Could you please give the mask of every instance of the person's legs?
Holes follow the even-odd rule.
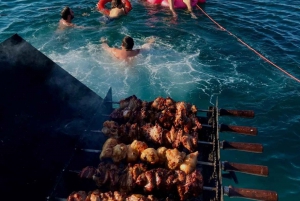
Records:
[[[192,18],[197,19],[196,15],[193,13],[193,10],[191,0],[183,0],[183,1],[186,5],[188,10],[190,13]]]
[[[177,17],[177,15],[174,8],[174,0],[168,0],[169,6],[170,9],[173,15],[173,17]]]

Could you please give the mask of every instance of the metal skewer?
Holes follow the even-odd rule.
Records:
[[[221,116],[232,116],[237,117],[250,118],[254,118],[255,114],[254,111],[250,110],[235,110],[225,109],[221,109],[218,111],[218,115]],[[198,109],[197,111],[200,112],[208,112],[210,113],[214,111],[210,110]],[[111,101],[106,101],[107,103],[118,104],[119,104],[119,102]]]
[[[241,172],[243,173],[255,175],[260,176],[268,176],[268,167],[259,165],[246,164],[236,163],[232,163],[225,161],[224,161],[220,163],[222,170],[227,171]],[[101,150],[89,149],[81,149],[75,148],[75,150],[80,151],[82,151],[92,153],[101,153]],[[215,164],[210,162],[198,161],[197,160],[197,164],[201,165],[205,165],[214,166]]]
[[[238,197],[248,199],[264,201],[278,201],[278,196],[276,192],[272,191],[265,190],[249,189],[241,188],[237,188],[230,186],[224,186],[220,187],[223,188],[223,194],[229,197]],[[48,200],[59,201],[65,201],[68,199],[64,198],[55,197],[53,198],[49,197],[45,198]],[[218,188],[214,187],[203,186],[203,190],[206,191],[217,191],[217,189]]]

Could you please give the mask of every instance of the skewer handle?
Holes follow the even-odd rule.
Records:
[[[225,171],[231,171],[240,172],[248,174],[251,174],[259,176],[268,176],[268,168],[267,166],[255,165],[249,164],[231,163],[225,161],[223,162],[222,163],[222,169]]]
[[[263,146],[261,144],[251,143],[233,142],[222,141],[221,143],[220,141],[220,147],[225,150],[236,150],[249,152],[258,153],[262,153],[263,151]]]
[[[251,199],[255,200],[268,201],[278,201],[278,197],[277,193],[273,191],[261,190],[251,189],[237,188],[231,187],[233,186],[229,186],[227,187],[223,187],[224,191],[224,194],[230,197],[238,197]]]
[[[257,134],[257,128],[252,127],[240,126],[229,125],[221,124],[220,127],[220,132],[232,132],[242,134],[256,136]]]
[[[222,116],[232,116],[237,117],[250,118],[254,118],[255,114],[254,115],[254,111],[250,110],[234,110],[220,109],[219,111],[219,115]]]

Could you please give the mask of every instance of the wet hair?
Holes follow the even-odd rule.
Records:
[[[127,50],[132,50],[133,46],[134,46],[134,42],[132,38],[128,36],[125,36],[122,41],[122,46]]]
[[[65,20],[67,20],[69,15],[71,15],[71,10],[67,5],[61,12],[61,17]]]
[[[111,3],[111,9],[114,8],[123,8],[124,6],[122,0],[112,0]]]

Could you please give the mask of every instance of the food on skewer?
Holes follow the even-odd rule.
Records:
[[[197,150],[198,132],[202,127],[196,115],[197,111],[196,106],[183,102],[176,102],[168,97],[165,99],[161,97],[156,98],[154,101],[150,102],[142,101],[134,95],[120,101],[120,107],[114,110],[110,116],[114,121],[106,121],[103,125],[102,132],[109,137],[119,138],[124,143],[131,143],[134,139],[139,140],[146,140],[163,146],[177,148],[181,145],[191,151]]]
[[[159,200],[152,195],[147,195],[147,196],[139,194],[134,194],[128,195],[125,193],[120,192],[116,191],[102,192],[101,191],[97,189],[97,190],[90,191],[88,194],[84,191],[82,191],[72,192],[68,197],[67,201],[157,201]],[[165,199],[163,200],[168,200],[169,201],[169,199]]]
[[[131,192],[137,188],[143,188],[145,193],[160,192],[171,192],[175,188],[180,200],[185,200],[192,196],[197,196],[201,194],[203,186],[203,179],[201,174],[199,170],[194,170],[192,173],[188,174],[180,170],[170,170],[162,168],[158,168],[147,170],[147,167],[143,164],[137,164],[133,165],[129,164],[126,168],[120,168],[113,164],[100,163],[98,168],[87,167],[82,170],[79,175],[82,178],[86,178],[93,179],[99,187],[109,185],[111,190],[118,190],[121,192]],[[95,173],[91,176],[91,170]],[[85,173],[86,170],[89,173]]]
[[[170,130],[164,129],[158,124],[153,125],[149,123],[147,123],[140,127],[138,127],[136,123],[132,124],[128,123],[118,126],[117,122],[111,121],[107,121],[103,123],[102,133],[109,137],[116,138],[120,141],[124,143],[130,143],[134,140],[142,140],[153,143],[159,145],[168,147],[179,148],[181,145],[191,152],[197,150],[198,140],[198,133],[195,131],[189,133],[184,131],[186,130],[180,128],[176,129],[173,125]],[[109,127],[104,126],[110,124],[114,124],[115,128],[116,126],[117,133],[114,128],[111,134]]]
[[[100,155],[100,159],[110,157],[113,155],[113,148],[118,144],[118,140],[114,138],[110,138],[106,140],[104,144]]]
[[[127,145],[123,144],[124,143],[116,144],[114,147],[108,146],[115,142],[114,138],[110,138],[103,144],[102,152],[109,153],[104,156],[101,152],[100,159],[108,158],[112,159],[114,163],[119,163],[124,160],[128,162],[138,162],[139,159],[149,164],[156,165],[164,165],[169,169],[179,169],[183,171],[188,174],[195,170],[196,168],[198,153],[198,151],[190,153],[187,156],[185,152],[180,152],[177,148],[172,149],[168,149],[165,147],[161,147],[157,149],[157,150],[153,148],[149,148],[145,142],[135,140],[131,144]],[[107,152],[106,147],[108,150]]]

